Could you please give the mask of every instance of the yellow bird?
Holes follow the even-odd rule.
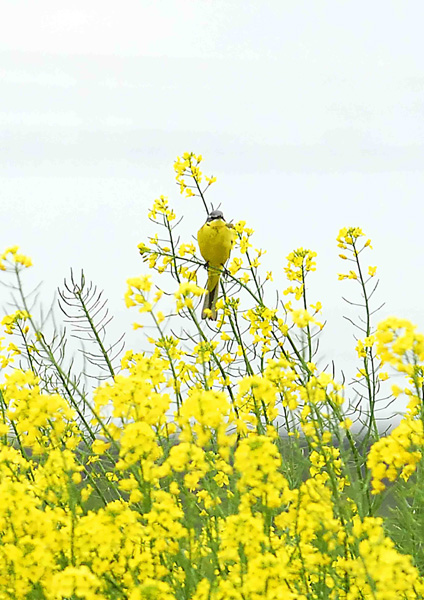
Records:
[[[215,321],[217,317],[216,304],[218,296],[221,270],[229,258],[230,254],[236,235],[235,229],[226,223],[222,212],[218,210],[214,210],[209,215],[206,222],[198,232],[197,238],[201,254],[208,266],[208,278],[206,287],[207,291],[203,305],[202,314],[203,319],[209,318]]]

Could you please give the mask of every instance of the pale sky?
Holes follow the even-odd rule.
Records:
[[[17,243],[35,262],[27,281],[44,281],[45,302],[70,270],[83,268],[109,298],[120,331],[135,319],[122,305],[126,278],[145,272],[136,245],[153,232],[146,210],[160,194],[168,195],[178,215],[184,215],[183,234],[195,234],[205,218],[202,206],[179,196],[174,180],[173,160],[187,150],[203,154],[205,172],[219,177],[208,198],[221,206],[228,221],[244,219],[256,232],[255,245],[268,250],[263,267],[273,270],[280,287],[287,254],[300,245],[318,251],[318,272],[311,280],[310,300],[321,300],[328,323],[327,358],[340,358],[340,368],[354,356],[352,331],[341,315],[353,315],[340,299],[351,294],[350,282],[337,282],[337,274],[347,267],[338,257],[335,239],[341,226],[360,225],[375,245],[366,263],[377,266],[381,281],[377,301],[387,302],[380,318],[390,314],[411,319],[424,331],[422,249],[424,174],[424,70],[423,5],[422,1],[224,0],[97,1],[7,0],[3,3],[0,32],[0,197],[1,249]],[[131,333],[134,350],[146,345]],[[5,307],[7,292],[0,287],[0,305]]]

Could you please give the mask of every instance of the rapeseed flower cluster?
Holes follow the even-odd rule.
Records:
[[[0,256],[0,270],[7,271],[14,270],[20,266],[28,268],[28,267],[32,266],[32,262],[29,257],[19,252],[19,246],[14,246],[6,249]]]
[[[409,322],[390,319],[373,328],[370,318],[368,282],[376,274],[373,266],[364,277],[358,255],[371,244],[358,245],[364,234],[359,228],[342,229],[337,242],[353,262],[352,275],[340,278],[359,281],[365,304],[365,337],[356,344],[366,389],[353,411],[348,389],[331,373],[319,370],[314,343],[323,325],[314,319],[323,306],[307,299],[307,276],[315,270],[315,253],[301,248],[288,255],[286,295],[293,297],[286,303],[267,305],[265,293],[271,274],[261,277],[260,262],[264,250],[253,250],[253,232],[242,220],[234,226],[239,236],[218,304],[220,316],[215,326],[201,324],[197,306],[204,291],[196,279],[201,261],[193,244],[174,238],[175,213],[165,196],[158,197],[148,216],[166,230],[169,240],[155,234],[138,248],[148,268],[171,277],[167,294],[146,273],[128,280],[124,303],[149,323],[149,352],[126,351],[109,379],[97,386],[91,398],[63,366],[24,303],[3,320],[4,335],[0,345],[2,375],[0,394],[0,600],[281,600],[381,600],[424,598],[424,582],[419,548],[411,555],[393,541],[386,521],[379,516],[380,498],[418,477],[424,436],[422,423],[424,339]],[[377,383],[381,374],[377,362],[405,378],[404,386],[393,388],[393,399],[405,394],[410,401],[404,418],[387,436],[376,427]],[[201,155],[186,153],[174,163],[180,190],[187,196],[201,196],[214,181],[200,173]],[[31,263],[14,248],[1,255],[6,268],[17,275]],[[353,423],[365,429],[363,436],[355,438]],[[162,304],[166,298],[173,305],[166,317]]]
[[[386,484],[383,480],[393,482],[399,477],[407,481],[415,471],[422,457],[421,449],[424,445],[423,414],[423,384],[424,336],[416,332],[416,327],[407,320],[391,317],[380,323],[376,332],[377,353],[383,365],[390,366],[400,374],[405,376],[408,386],[402,389],[396,383],[392,388],[393,394],[397,397],[403,394],[410,399],[406,412],[400,423],[390,434],[374,443],[370,450],[367,462],[372,474],[373,494],[378,494],[385,490]]]
[[[113,425],[103,418],[104,433],[111,441],[102,448],[112,464],[109,489],[102,490],[93,509],[88,508],[100,487],[109,481],[100,465],[97,470],[83,459],[82,438],[71,410],[56,398],[47,406],[33,375],[14,379],[3,386],[3,393],[9,402],[30,402],[35,415],[31,429],[25,414],[10,410],[10,424],[14,423],[25,451],[20,451],[4,443],[0,456],[2,473],[0,516],[4,568],[0,580],[0,597],[24,598],[41,593],[47,598],[65,598],[70,594],[78,598],[204,598],[233,598],[316,597],[339,598],[342,584],[348,597],[390,598],[388,584],[409,598],[424,587],[409,557],[401,555],[385,535],[380,521],[357,516],[353,502],[341,511],[328,477],[328,464],[333,465],[333,475],[338,475],[339,454],[328,446],[323,465],[322,450],[311,453],[311,474],[299,487],[292,487],[283,473],[277,433],[271,424],[262,435],[254,431],[240,435],[230,432],[236,417],[226,392],[192,389],[174,419],[179,435],[166,418],[170,398],[160,388],[166,388],[166,370],[162,360],[133,355],[128,375],[117,376],[115,383],[102,386],[96,391],[96,414],[100,415],[109,402],[116,420]],[[239,397],[254,389],[260,398],[268,396],[271,383],[250,380],[244,381]]]
[[[203,177],[207,183],[206,189],[216,181],[216,177],[213,176],[209,177],[204,175],[200,169],[199,165],[203,159],[202,155],[197,155],[187,152],[182,155],[182,158],[178,157],[174,164],[174,169],[176,173],[176,180],[180,188],[180,192],[181,194],[185,193],[186,197],[190,197],[196,195],[200,190],[200,186]]]

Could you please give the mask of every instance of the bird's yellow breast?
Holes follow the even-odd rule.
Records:
[[[200,251],[205,261],[210,265],[216,267],[220,267],[225,264],[229,257],[235,236],[235,230],[228,227],[224,220],[218,219],[205,223],[199,231],[197,237]]]

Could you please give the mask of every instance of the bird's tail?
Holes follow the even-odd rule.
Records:
[[[215,270],[214,271],[210,270],[208,273],[208,279],[206,288],[207,290],[204,301],[202,311],[202,319],[208,319],[216,321],[217,317],[216,303],[218,298],[219,289],[220,273]]]

